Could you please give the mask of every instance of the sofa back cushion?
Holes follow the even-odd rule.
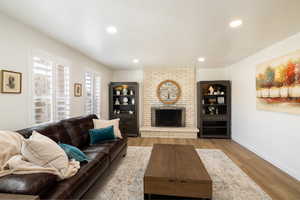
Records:
[[[16,131],[25,137],[25,138],[29,138],[32,134],[33,131],[36,131],[43,135],[47,136],[48,137],[54,141],[68,144],[71,144],[71,139],[62,123],[60,122],[56,123],[51,123],[24,129]]]
[[[89,130],[94,128],[93,119],[97,119],[97,116],[95,115],[88,115],[88,116],[72,118],[64,120],[62,122],[71,140],[71,145],[75,146],[79,148],[86,146],[88,146],[90,141],[89,132]]]

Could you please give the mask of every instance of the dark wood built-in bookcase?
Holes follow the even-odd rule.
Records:
[[[126,132],[128,136],[136,137],[139,136],[139,87],[138,83],[134,82],[111,82],[109,86],[109,113],[110,119],[120,118],[120,132]]]
[[[197,83],[197,102],[198,112],[197,121],[199,132],[199,136],[202,138],[231,138],[231,85],[230,81],[201,81]]]

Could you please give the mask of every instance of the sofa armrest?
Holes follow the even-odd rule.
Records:
[[[11,200],[40,200],[39,196],[27,195],[14,194],[0,193],[0,199]]]

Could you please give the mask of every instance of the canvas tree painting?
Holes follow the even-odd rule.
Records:
[[[285,112],[295,114],[300,114],[300,49],[298,51],[272,60],[261,64],[257,66],[256,73],[256,79],[257,109],[262,110],[274,111],[279,112]]]

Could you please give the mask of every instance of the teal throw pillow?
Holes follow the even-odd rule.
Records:
[[[90,139],[90,143],[91,145],[99,143],[106,140],[111,140],[116,138],[114,133],[114,129],[113,126],[107,126],[109,127],[98,129],[93,129],[89,130]]]
[[[74,146],[66,144],[61,143],[57,144],[62,148],[70,159],[75,159],[77,161],[82,162],[91,160],[87,157],[88,156],[81,151],[81,150]]]

